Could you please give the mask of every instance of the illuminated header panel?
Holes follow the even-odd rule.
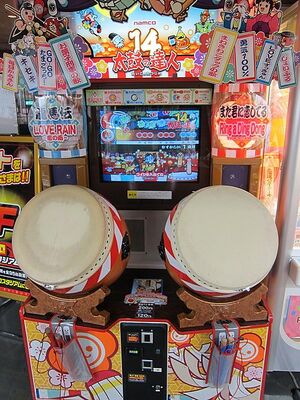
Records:
[[[130,110],[122,109],[106,111],[100,110],[100,128],[99,137],[101,146],[102,170],[102,181],[107,182],[196,182],[198,178],[199,129],[200,119],[199,110],[171,110],[166,108],[161,110],[148,109],[142,110]]]

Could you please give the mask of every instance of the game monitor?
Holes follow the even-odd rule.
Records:
[[[209,163],[210,143],[208,123],[209,107],[205,106],[199,107],[186,105],[178,106],[113,106],[93,107],[93,125],[89,148],[91,180],[91,188],[113,200],[118,209],[171,209],[176,202],[194,190],[209,185]]]

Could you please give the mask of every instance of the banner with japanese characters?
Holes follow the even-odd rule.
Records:
[[[40,90],[56,91],[57,87],[56,77],[57,71],[56,60],[50,45],[48,44],[42,44],[37,47],[37,55],[38,77],[38,85]]]
[[[70,90],[75,91],[73,90],[83,89],[90,86],[90,82],[81,63],[80,59],[75,48],[72,38],[69,34],[66,34],[50,40],[49,42],[55,55],[65,79],[68,86]]]
[[[278,63],[278,69],[277,67],[278,75],[278,83],[280,88],[286,88],[297,85],[297,78],[294,61],[294,53],[292,49],[291,48],[287,48],[287,49],[282,50]]]
[[[234,52],[235,60],[235,80],[240,83],[245,82],[251,82],[255,81],[256,77],[256,65],[255,42],[255,32],[246,32],[239,35],[236,41]]]
[[[98,6],[64,15],[70,17],[70,27],[72,31],[86,40],[90,44],[90,49],[83,43],[78,42],[77,50],[83,51],[85,56],[83,60],[83,64],[90,79],[111,79],[174,78],[178,77],[185,78],[198,78],[211,38],[210,34],[218,19],[218,10],[205,10],[193,7],[189,8],[188,15],[179,22],[171,18],[169,14],[149,12],[137,6],[132,7],[127,11],[128,20],[121,22],[110,18],[110,12]]]
[[[27,87],[27,89],[29,93],[33,93],[37,91],[38,89],[38,78],[36,69],[33,60],[30,56],[20,54],[16,55],[15,54],[15,59],[18,65],[20,73],[21,73],[23,77]]]
[[[29,130],[34,140],[38,145],[40,149],[53,151],[72,150],[85,148],[85,143],[83,131],[83,116],[82,95],[54,95],[49,95],[37,96],[29,112],[28,121]],[[70,152],[69,157],[72,156]]]
[[[0,297],[5,297],[20,300],[25,300],[29,293],[25,285],[26,276],[20,269],[15,259],[12,247],[12,235],[16,220],[25,204],[33,197],[38,189],[38,170],[37,147],[30,137],[7,138],[0,135]]]
[[[2,88],[8,90],[10,90],[16,92],[18,89],[18,68],[16,62],[14,58],[11,54],[5,53],[3,55],[3,67],[2,84]]]
[[[265,141],[269,136],[271,125],[271,119],[270,110],[266,100],[266,93],[265,86],[260,84],[234,84],[235,88],[224,85],[220,85],[217,89],[214,94],[212,114],[212,154],[214,157],[229,158],[247,158],[262,157]]]

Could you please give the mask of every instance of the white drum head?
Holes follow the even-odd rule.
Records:
[[[272,216],[260,201],[246,191],[228,186],[213,186],[198,191],[184,199],[178,206],[172,224],[173,252],[186,270],[187,275],[204,287],[217,291],[227,293],[238,291],[255,286],[268,274],[275,260],[278,247],[278,236],[276,227]]]
[[[67,185],[60,185],[48,189],[38,194],[25,205],[15,225],[13,236],[13,250],[20,268],[33,280],[43,285],[49,285],[58,288],[66,288],[82,282],[91,276],[99,267],[109,253],[113,235],[113,221],[108,208],[104,203],[99,201],[92,191],[79,186]]]

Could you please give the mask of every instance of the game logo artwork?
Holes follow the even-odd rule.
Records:
[[[118,181],[129,182],[194,182],[198,180],[199,119],[199,110],[193,109],[179,110],[167,109],[162,110],[146,109],[137,111],[129,109],[120,109],[112,111],[100,111],[100,136],[102,167],[102,179],[106,182],[114,182]]]
[[[32,139],[23,137],[13,138],[0,137],[0,297],[5,297],[17,300],[24,300],[28,297],[29,292],[25,285],[26,276],[20,269],[14,256],[11,242],[14,227],[18,216],[25,205],[35,194],[38,190],[38,181],[37,156],[38,150]]]

